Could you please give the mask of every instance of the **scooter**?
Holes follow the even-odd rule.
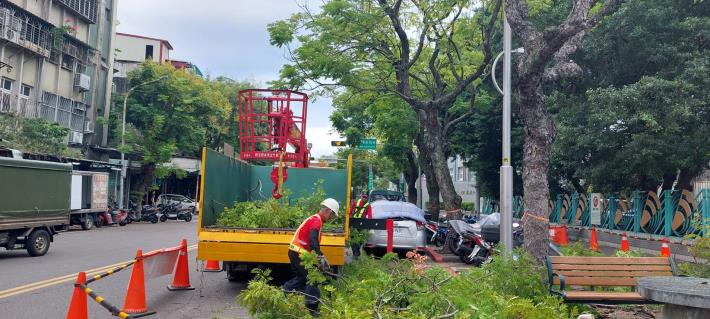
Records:
[[[133,221],[144,221],[154,223],[158,223],[159,219],[157,215],[157,210],[149,205],[143,205],[141,212],[141,219],[137,218],[137,213],[135,204],[131,201],[129,201],[129,216],[128,214],[129,223]]]
[[[124,226],[132,221],[128,216],[128,211],[120,209],[118,209],[116,203],[112,203],[114,204],[108,206],[107,210],[104,212],[99,214],[96,223],[97,227],[101,227],[101,226],[118,224],[120,226]]]
[[[450,221],[452,229],[458,236],[457,241],[453,245],[455,252],[464,263],[479,266],[490,261],[493,249],[500,240],[500,224],[485,224],[478,228],[459,220]],[[513,246],[517,247],[523,244],[523,230],[519,223],[513,223]]]
[[[179,203],[170,203],[162,206],[160,210],[161,217],[159,218],[162,223],[168,220],[168,219],[173,220],[183,220],[189,223],[192,219],[192,214],[188,211],[179,209]]]

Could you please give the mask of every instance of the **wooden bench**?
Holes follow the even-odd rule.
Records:
[[[676,266],[673,260],[667,257],[582,257],[546,256],[550,294],[561,296],[565,302],[574,303],[630,304],[657,303],[646,299],[636,292],[593,291],[592,287],[636,287],[638,278],[652,276],[672,276],[676,274]],[[568,290],[569,286],[575,286],[576,290]],[[559,290],[555,290],[554,286],[559,286]],[[588,290],[580,290],[584,288]]]

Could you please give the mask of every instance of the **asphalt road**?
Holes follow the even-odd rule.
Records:
[[[170,221],[156,224],[136,223],[122,227],[107,227],[85,231],[77,230],[60,233],[52,244],[48,253],[41,257],[30,257],[24,250],[12,251],[0,250],[0,317],[4,319],[45,318],[65,318],[72,292],[76,274],[81,271],[93,271],[88,274],[95,274],[117,264],[131,260],[139,248],[145,252],[179,245],[182,238],[188,241],[188,263],[190,270],[190,281],[195,290],[170,292],[165,287],[172,282],[172,276],[165,276],[146,280],[146,297],[149,309],[158,313],[147,318],[248,318],[246,311],[234,299],[244,287],[244,283],[228,282],[225,272],[205,273],[196,270],[202,268],[202,263],[196,261],[195,245],[197,240],[196,223],[194,219],[190,224],[182,221]],[[123,305],[127,286],[132,267],[89,285],[99,295],[118,307]],[[89,298],[89,318],[114,318],[107,311]]]

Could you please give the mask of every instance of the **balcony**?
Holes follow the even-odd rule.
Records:
[[[91,23],[96,23],[97,19],[98,5],[98,0],[55,0],[55,2],[63,6],[77,14],[85,20]]]
[[[45,57],[49,57],[52,44],[52,37],[51,33],[52,25],[32,15],[17,8],[12,7],[10,3],[2,3],[0,6],[0,38],[16,45],[20,46]]]
[[[33,99],[28,98],[23,96],[18,99],[16,95],[4,90],[0,90],[0,113],[6,113],[15,115],[20,117],[29,118],[34,118],[38,117],[38,103]]]

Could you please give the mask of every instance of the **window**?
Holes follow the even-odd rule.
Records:
[[[29,97],[31,93],[32,87],[28,85],[24,84],[22,84],[20,93],[22,96]]]
[[[145,55],[145,59],[148,60],[152,60],[153,58],[153,46],[151,45],[146,45]]]
[[[464,181],[464,171],[465,171],[463,166],[458,166],[456,180],[459,181]]]
[[[59,62],[59,56],[60,54],[58,50],[52,49],[50,52],[50,56],[49,61],[55,64],[58,64]]]
[[[3,77],[0,82],[0,87],[5,90],[10,91],[12,90],[13,83],[14,81],[8,78]]]
[[[69,69],[67,70],[73,71],[74,69],[74,57],[71,56],[67,54],[63,54],[62,59],[62,63],[61,61],[62,68]]]

